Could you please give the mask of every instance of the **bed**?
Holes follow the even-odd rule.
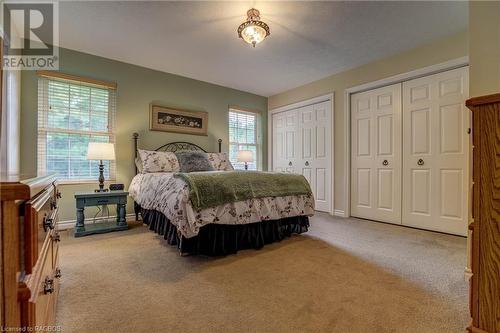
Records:
[[[294,187],[286,187],[286,191],[267,196],[266,191],[273,191],[280,186],[274,186],[272,190],[261,185],[264,192],[259,192],[258,182],[267,183],[288,181],[285,174],[271,173],[255,173],[243,171],[233,171],[226,154],[220,152],[222,140],[218,139],[218,153],[208,153],[197,145],[186,142],[174,142],[168,143],[152,151],[138,150],[138,134],[134,132],[134,143],[136,163],[136,174],[129,187],[130,196],[134,199],[134,208],[137,221],[141,215],[144,224],[164,238],[169,244],[177,247],[182,255],[197,254],[216,256],[232,254],[243,249],[259,249],[267,244],[280,241],[292,235],[307,232],[309,225],[309,217],[314,215],[314,199],[312,193],[299,186],[294,191]],[[140,170],[140,166],[152,155],[178,153],[180,152],[199,152],[207,155],[215,171],[182,173],[178,169],[169,167],[160,169]],[[225,191],[223,185],[228,183],[227,179],[236,182],[230,196],[216,195]],[[249,190],[243,190],[247,183],[254,187]],[[248,192],[261,193],[259,196],[247,195]],[[145,157],[143,161],[137,161],[140,156]],[[201,179],[205,182],[195,183]]]

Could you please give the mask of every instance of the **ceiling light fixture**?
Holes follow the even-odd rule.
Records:
[[[266,37],[270,35],[270,30],[267,24],[260,20],[260,13],[257,9],[253,8],[247,11],[247,20],[238,27],[238,37],[243,39],[246,42],[254,46],[264,40]]]

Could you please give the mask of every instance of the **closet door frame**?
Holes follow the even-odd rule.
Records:
[[[469,56],[463,57],[404,73],[349,88],[344,90],[344,139],[344,149],[345,153],[344,158],[344,210],[335,209],[335,215],[345,217],[351,217],[351,209],[350,205],[351,199],[351,116],[351,95],[357,93],[374,89],[430,75],[451,70],[469,65]]]
[[[334,202],[335,195],[334,194],[334,186],[335,182],[334,179],[335,171],[334,173],[335,149],[335,140],[334,138],[335,134],[334,127],[335,129],[334,115],[335,105],[334,92],[327,94],[279,107],[269,110],[267,120],[268,136],[268,170],[273,170],[273,148],[274,144],[273,139],[273,114],[289,111],[313,104],[329,101],[331,106],[330,115],[331,120],[330,123],[331,138],[330,155],[330,198],[329,215],[335,215]]]

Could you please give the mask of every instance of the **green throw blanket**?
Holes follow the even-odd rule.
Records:
[[[255,198],[272,197],[312,194],[309,184],[305,178],[301,175],[293,174],[250,171],[218,171],[214,172],[204,172],[176,173],[175,176],[184,180],[188,185],[190,189],[190,199],[194,209],[199,210],[216,206]]]

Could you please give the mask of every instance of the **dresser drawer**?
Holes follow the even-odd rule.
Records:
[[[25,231],[27,238],[32,240],[26,244],[25,259],[26,271],[29,275],[32,271],[32,267],[36,264],[42,250],[43,245],[49,237],[50,232],[55,229],[58,221],[57,190],[52,184],[43,190],[33,199],[26,203],[25,220]]]
[[[33,303],[35,311],[35,325],[40,326],[45,326],[49,324],[48,319],[49,305],[54,291],[54,283],[53,256],[52,240],[48,238],[42,249],[41,255],[37,264],[37,269],[40,269],[35,274],[34,289],[33,291],[34,295],[30,301]]]

